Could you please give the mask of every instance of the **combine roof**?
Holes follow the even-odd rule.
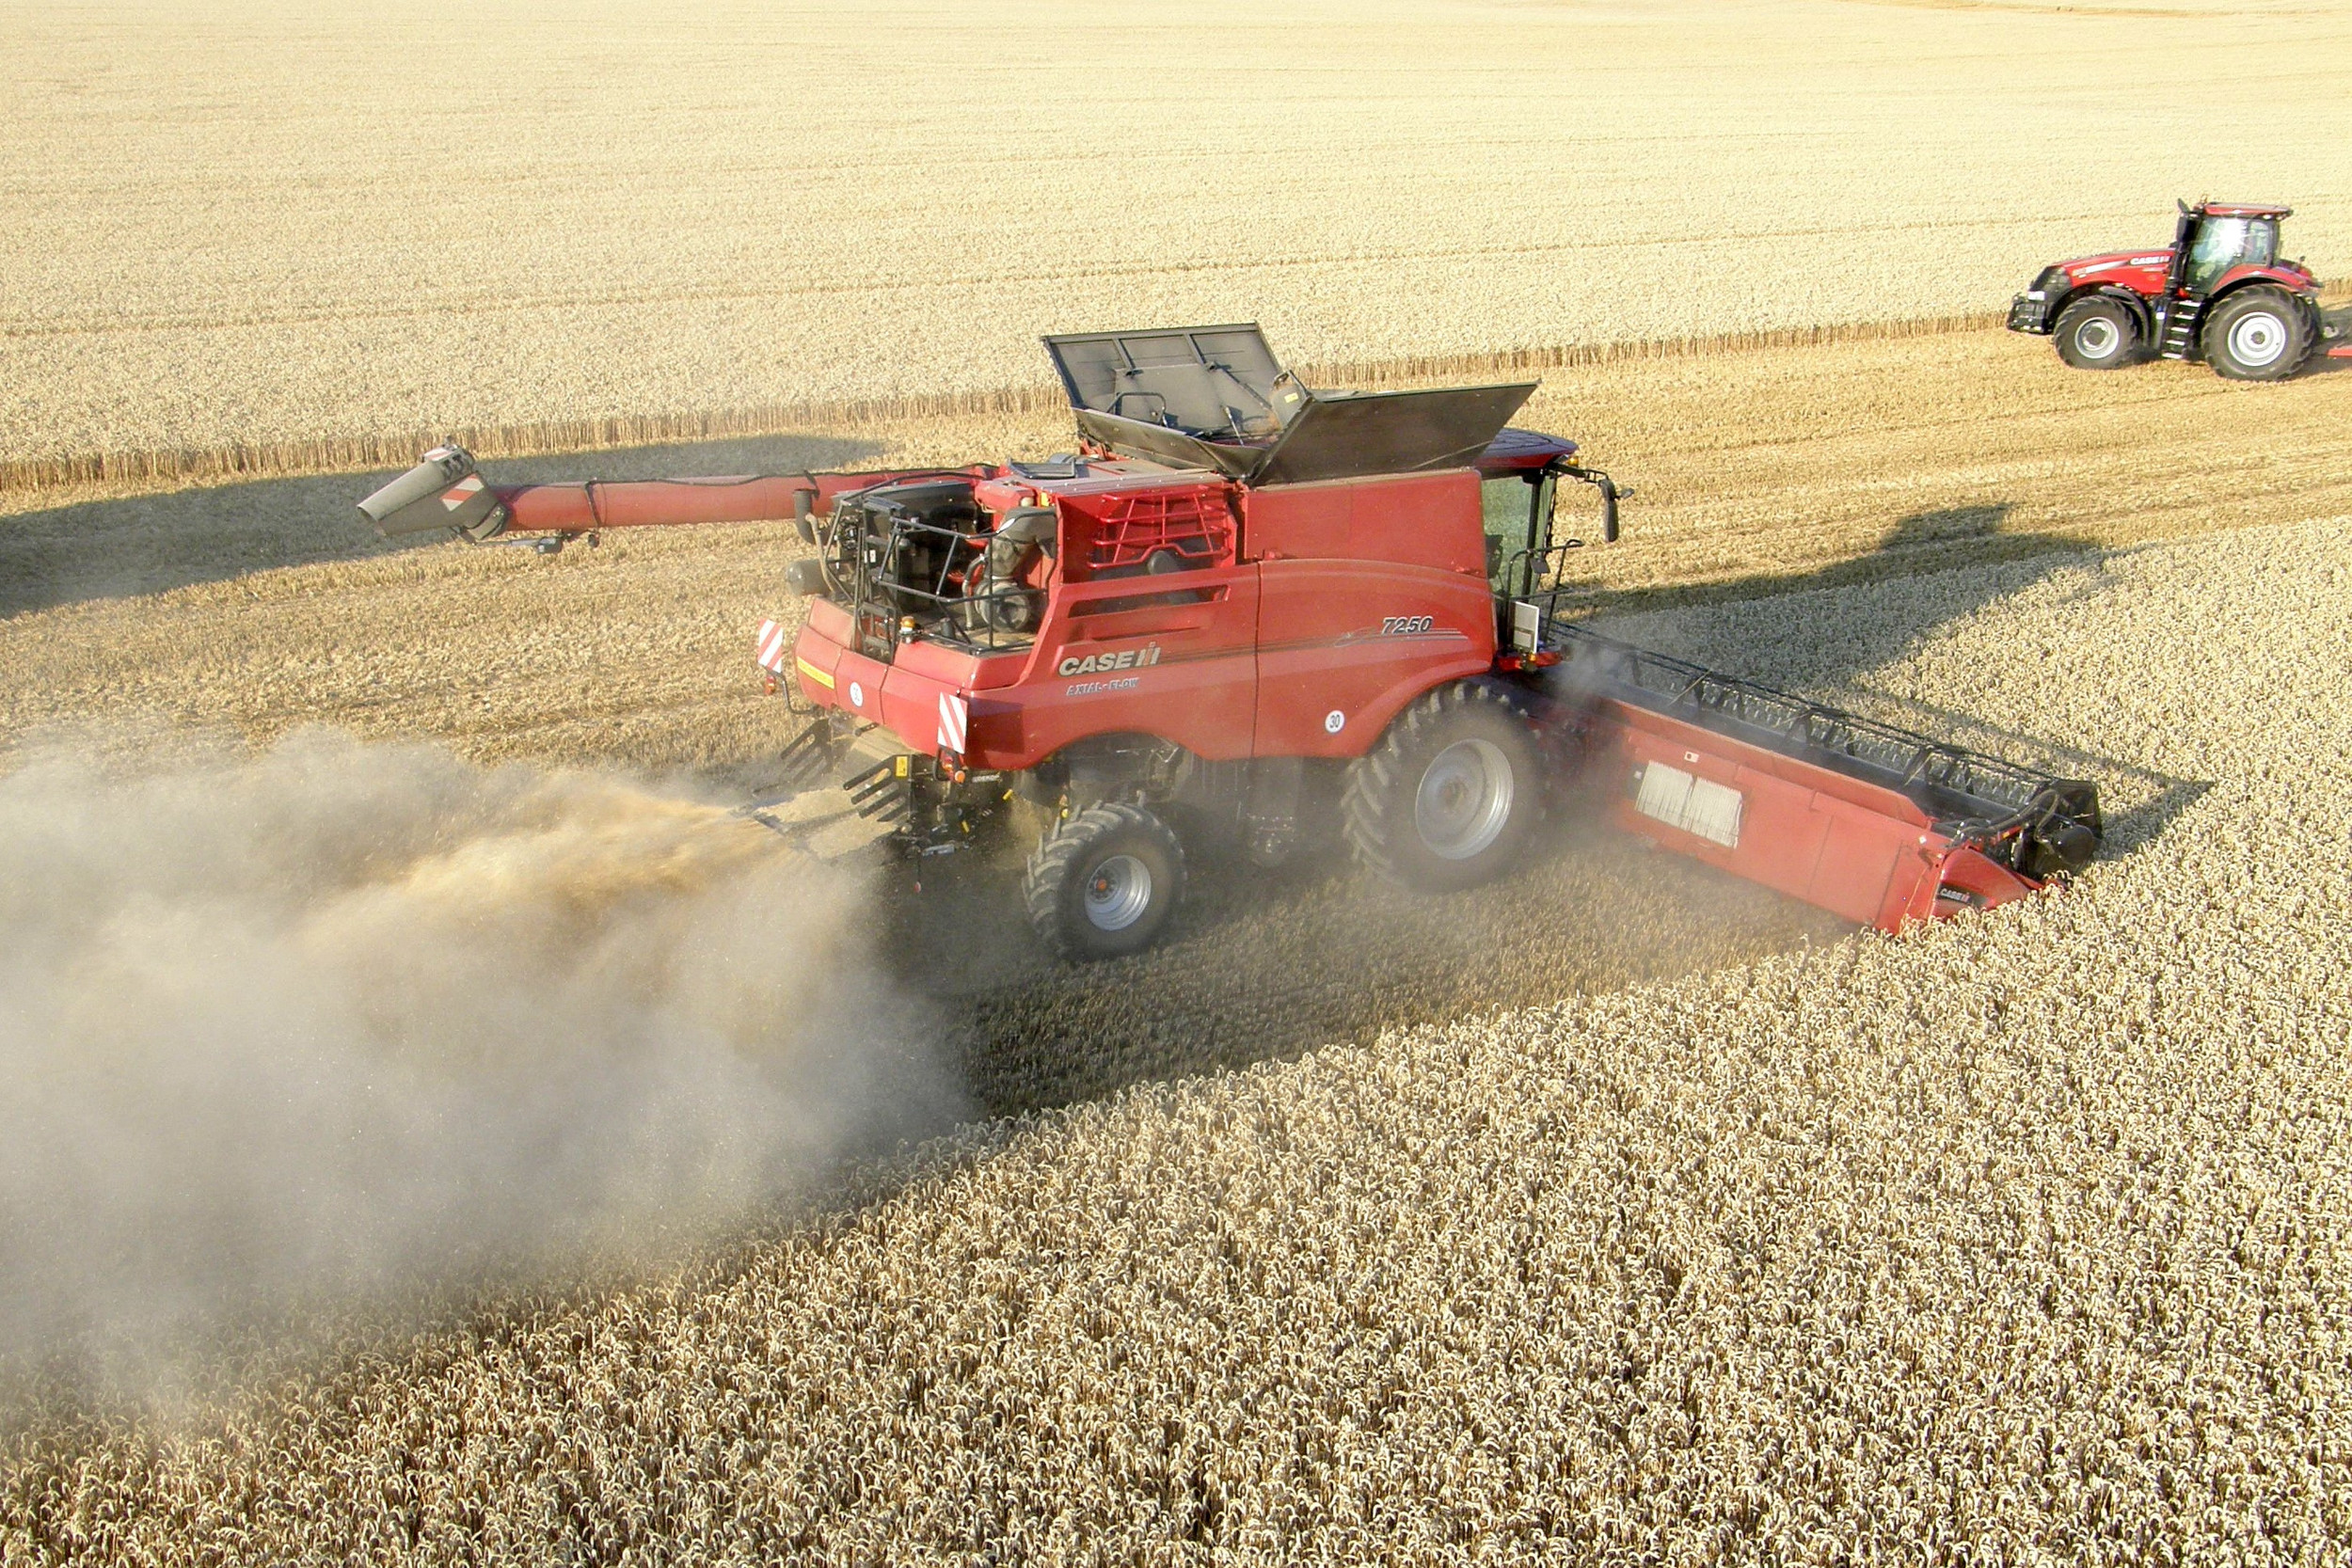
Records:
[[[2208,216],[2282,219],[2292,215],[2292,208],[2283,205],[2211,202],[2205,201],[2197,204],[2195,210]]]
[[[1534,390],[1534,383],[1372,393],[1311,391],[1279,365],[1255,323],[1121,333],[1066,335],[1044,339],[1084,435],[1115,451],[1184,467],[1209,467],[1248,484],[1274,484],[1471,466],[1486,455],[1509,419]]]

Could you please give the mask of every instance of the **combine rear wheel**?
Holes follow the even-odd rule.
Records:
[[[1538,811],[1538,786],[1531,732],[1502,686],[1475,679],[1439,688],[1407,706],[1371,752],[1350,765],[1343,804],[1347,837],[1359,862],[1401,884],[1425,891],[1454,891],[1488,880],[1511,868]]]
[[[2078,369],[2106,370],[2130,365],[2139,357],[2140,331],[2137,317],[2124,305],[2114,299],[2094,296],[2074,301],[2060,312],[2052,333],[2058,354],[2067,364]]]
[[[2232,293],[2206,318],[2201,340],[2205,356],[2218,373],[2232,379],[2265,381],[2281,379],[2293,373],[2307,356],[2312,343],[2304,310],[2292,296],[2276,289],[2253,287]]]
[[[1041,941],[1058,956],[1080,961],[1139,952],[1155,940],[1181,897],[1184,877],[1184,857],[1176,836],[1157,816],[1141,806],[1120,803],[1091,806],[1060,822],[1042,838],[1027,862],[1024,892],[1028,919]]]

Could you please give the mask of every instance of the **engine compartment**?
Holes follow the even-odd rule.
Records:
[[[1030,641],[1044,612],[1045,590],[1057,551],[1056,514],[1049,508],[1009,506],[994,512],[981,502],[976,481],[964,473],[898,479],[839,498],[820,539],[825,591],[854,614],[862,645],[880,657],[899,641],[928,637],[993,650],[1024,646]]]
[[[1233,488],[1218,476],[1089,452],[1009,467],[986,478],[958,471],[897,477],[839,497],[819,535],[818,580],[806,583],[852,612],[862,651],[880,658],[906,641],[927,640],[982,653],[1028,647],[1044,621],[1055,584],[1180,575],[1233,562],[1240,540]],[[1177,587],[1136,603],[1190,601],[1195,592]]]

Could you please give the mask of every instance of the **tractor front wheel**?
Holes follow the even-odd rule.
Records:
[[[1392,880],[1421,891],[1452,891],[1489,880],[1512,868],[1539,811],[1540,788],[1530,728],[1504,687],[1488,680],[1469,680],[1436,689],[1405,709],[1369,753],[1350,764],[1343,803],[1345,832],[1358,862]]]
[[[2207,316],[2201,338],[2205,357],[2218,373],[2232,379],[2258,381],[2281,380],[2299,368],[2312,345],[2304,310],[2291,295],[2275,289],[2256,287],[2232,293]]]
[[[2135,362],[2139,357],[2140,329],[2136,315],[2119,300],[2095,296],[2074,301],[2061,311],[2052,332],[2058,352],[2066,364],[2078,369],[2111,370]]]
[[[1161,818],[1141,805],[1106,802],[1079,811],[1049,831],[1027,861],[1024,888],[1026,913],[1041,941],[1059,957],[1084,961],[1136,953],[1155,941],[1183,895],[1185,861],[1178,838]]]

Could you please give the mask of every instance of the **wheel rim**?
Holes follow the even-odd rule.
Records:
[[[1149,908],[1152,897],[1152,875],[1148,865],[1136,856],[1120,854],[1107,858],[1091,871],[1085,885],[1084,907],[1089,925],[1108,933],[1125,929],[1140,919]]]
[[[2244,367],[2256,368],[2273,364],[2284,354],[2289,335],[2285,323],[2276,316],[2261,310],[2241,318],[2231,326],[2227,344],[2232,357]]]
[[[1515,784],[1509,759],[1501,747],[1486,739],[1464,739],[1445,748],[1431,762],[1422,777],[1415,798],[1415,826],[1422,845],[1441,859],[1458,862],[1486,850],[1501,835],[1511,813]]]
[[[2074,330],[2074,341],[2078,352],[2088,358],[2103,359],[2114,354],[2121,343],[2121,333],[2115,323],[2104,317],[2092,316],[2082,322]]]

